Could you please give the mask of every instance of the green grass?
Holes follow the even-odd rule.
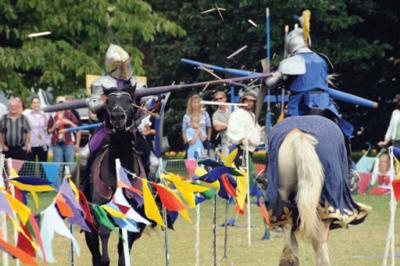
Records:
[[[368,256],[376,254],[383,254],[389,220],[388,196],[357,196],[355,200],[368,204],[374,208],[363,224],[345,229],[331,231],[329,242],[329,249],[332,265],[380,265],[383,257],[371,258],[358,258],[352,256]],[[253,244],[249,247],[247,243],[247,228],[229,228],[228,243],[228,256],[234,265],[278,265],[279,258],[283,243],[281,236],[273,231],[271,240],[265,241],[260,240],[263,233],[263,226],[262,219],[257,207],[252,206],[252,221],[255,226],[252,230]],[[173,231],[168,231],[170,252],[170,265],[177,266],[195,265],[195,209],[189,211],[194,224],[189,224],[179,218]],[[134,244],[131,256],[132,265],[138,265],[153,266],[164,265],[164,233],[158,228],[146,230],[142,237]],[[201,204],[201,226],[200,239],[201,243],[200,260],[200,265],[212,265],[212,200]],[[70,255],[70,241],[57,235],[53,242],[54,255],[57,261],[56,265],[69,265]],[[299,254],[301,265],[314,265],[314,255],[310,244],[304,240],[299,240]],[[80,244],[81,256],[76,259],[76,265],[90,265],[91,261],[90,253],[85,244],[83,235],[75,228],[75,235]],[[224,229],[217,226],[217,254],[218,265],[231,265],[226,261],[221,261],[223,254]],[[117,255],[116,244],[119,237],[113,232],[109,247],[112,266],[117,264]],[[217,224],[224,223],[224,215],[225,201],[218,199],[217,206]],[[47,207],[55,194],[47,193],[41,196],[41,208]],[[400,211],[396,218],[397,229],[395,250],[400,253],[400,235],[399,231]],[[245,225],[247,220],[246,216],[238,218],[237,223]],[[396,262],[400,264],[400,260],[398,257]],[[228,212],[232,214],[232,207]]]

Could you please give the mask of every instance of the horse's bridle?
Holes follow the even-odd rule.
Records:
[[[111,110],[107,107],[106,106],[106,110],[108,114],[110,123],[113,128],[111,129],[114,131],[116,131],[115,126],[112,119],[110,118],[112,117],[111,114],[116,111],[122,112],[124,116],[125,131],[129,131],[133,128],[135,124],[133,123],[127,127],[126,125],[128,124],[127,117],[128,119],[128,112],[131,111],[131,110],[133,106],[126,110],[119,105],[118,104],[111,109]],[[130,97],[128,98],[132,101],[133,100],[131,94],[125,91],[114,91],[107,94],[107,97],[113,96],[120,97]]]

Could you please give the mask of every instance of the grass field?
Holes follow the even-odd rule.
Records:
[[[368,204],[373,207],[373,211],[363,224],[345,229],[336,230],[331,232],[329,242],[329,249],[332,265],[381,265],[385,244],[389,215],[388,202],[390,197],[382,196],[357,196],[355,200]],[[278,233],[272,232],[271,240],[265,241],[260,240],[263,233],[262,219],[257,207],[253,205],[252,212],[252,219],[255,226],[252,230],[253,244],[249,247],[247,243],[247,228],[229,227],[228,238],[228,260],[222,260],[223,252],[224,228],[217,226],[217,257],[218,265],[278,265],[279,258],[283,243],[281,237]],[[179,218],[173,231],[169,231],[170,265],[178,266],[195,265],[195,210],[191,210],[190,214],[194,224],[189,224]],[[164,265],[164,233],[158,228],[146,230],[142,237],[134,244],[131,256],[132,265],[145,266],[153,266]],[[200,265],[212,265],[212,201],[201,204],[201,236]],[[68,240],[57,235],[53,242],[53,251],[57,261],[56,265],[69,265],[70,259],[70,244]],[[75,235],[80,244],[81,254],[76,260],[75,265],[82,266],[90,265],[91,261],[90,253],[85,244],[83,234],[75,230]],[[304,240],[299,240],[299,256],[302,265],[314,265],[314,257],[311,245]],[[117,261],[116,245],[118,238],[117,234],[113,232],[109,247],[110,249],[111,265],[116,265]],[[223,223],[225,203],[222,199],[217,201],[217,224]],[[400,210],[396,218],[396,252],[400,254]],[[53,197],[50,192],[41,197],[41,208],[47,207]],[[237,224],[246,225],[247,217],[238,217]],[[395,262],[400,263],[400,259],[398,256]]]

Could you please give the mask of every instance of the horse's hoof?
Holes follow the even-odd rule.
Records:
[[[299,259],[297,257],[293,256],[289,258],[281,258],[279,264],[279,266],[298,266],[299,264]]]

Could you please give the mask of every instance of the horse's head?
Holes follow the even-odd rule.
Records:
[[[133,125],[133,115],[134,113],[133,108],[133,104],[134,100],[133,95],[126,91],[122,90],[120,91],[116,90],[112,90],[106,94],[107,98],[105,107],[106,107],[108,117],[107,122],[111,128],[115,131],[126,131],[130,129]]]

